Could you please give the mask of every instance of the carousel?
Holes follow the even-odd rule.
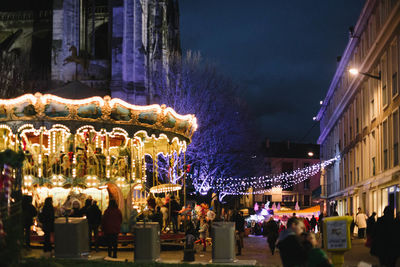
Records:
[[[129,218],[130,211],[136,208],[139,212],[146,209],[146,200],[149,194],[163,193],[167,194],[181,189],[184,182],[184,156],[186,149],[197,126],[194,115],[179,115],[171,108],[161,105],[137,106],[116,98],[94,96],[84,99],[69,99],[50,94],[37,93],[24,95],[14,99],[0,99],[0,151],[11,150],[24,152],[25,158],[20,173],[22,182],[21,187],[23,193],[32,195],[35,207],[40,208],[46,197],[51,196],[55,207],[60,210],[70,207],[72,202],[78,200],[82,206],[87,198],[96,199],[101,211],[107,207],[109,197],[116,200],[125,218]],[[13,176],[18,175],[14,169]]]

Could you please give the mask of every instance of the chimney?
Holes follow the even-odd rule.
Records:
[[[337,56],[336,59],[336,67],[338,67],[340,63],[341,59],[341,56]]]
[[[266,140],[266,144],[265,144],[267,149],[271,148],[270,147],[270,141],[268,137]]]
[[[354,37],[354,26],[350,26],[349,29],[349,39],[355,38]]]

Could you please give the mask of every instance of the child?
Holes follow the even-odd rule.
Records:
[[[311,232],[309,232],[304,234],[305,238],[305,241],[310,248],[308,250],[308,259],[307,266],[310,267],[331,267],[333,266],[327,256],[325,252],[321,249],[317,247],[318,243],[316,239],[315,234]]]
[[[206,242],[208,227],[208,225],[204,218],[201,218],[200,221],[200,227],[199,232],[201,241],[203,245],[203,251],[206,251]]]

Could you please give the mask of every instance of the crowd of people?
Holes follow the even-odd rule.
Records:
[[[313,228],[317,226],[321,233],[321,246],[323,246],[322,232],[323,232],[322,222],[323,214],[320,215],[318,221],[313,217],[310,221],[310,228],[307,227],[307,221],[303,218],[296,217],[295,214],[287,221],[286,228],[279,226],[280,222],[275,222],[272,217],[264,225],[265,233],[272,255],[276,246],[279,250],[281,259],[283,266],[332,266],[325,252],[318,246],[318,242]],[[400,255],[400,212],[395,217],[393,207],[388,206],[384,209],[383,216],[376,220],[376,212],[373,212],[369,217],[359,208],[350,229],[351,236],[353,236],[354,228],[358,227],[357,234],[359,239],[367,240],[365,245],[370,248],[370,254],[378,257],[381,266],[394,267]],[[335,211],[332,216],[339,216]]]
[[[99,229],[101,226],[102,234],[103,232],[102,238],[108,249],[108,256],[115,258],[117,257],[117,242],[122,222],[122,215],[115,200],[110,199],[108,208],[102,213],[97,204],[97,201],[87,198],[84,205],[81,209],[79,200],[73,201],[71,210],[65,215],[69,217],[86,217],[88,222],[88,232],[89,248],[94,247],[97,252],[100,241],[99,236]],[[50,196],[45,199],[44,204],[40,212],[37,212],[36,208],[32,205],[32,196],[25,195],[22,203],[24,232],[25,236],[25,245],[28,249],[30,246],[30,230],[36,215],[44,233],[44,242],[43,251],[48,257],[52,252],[52,246],[54,235],[55,209],[53,205],[53,200]]]
[[[242,255],[243,239],[245,235],[245,229],[250,227],[253,234],[261,234],[267,237],[267,240],[272,256],[278,247],[283,266],[332,266],[326,254],[319,246],[315,232],[319,231],[320,243],[323,248],[323,234],[322,220],[324,216],[321,213],[318,219],[313,216],[309,218],[297,217],[295,213],[288,219],[286,224],[279,220],[275,221],[273,217],[260,223],[247,224],[242,212],[235,210],[222,211],[220,218],[216,218],[216,214],[206,204],[181,206],[173,195],[165,205],[157,205],[152,197],[148,197],[148,210],[140,214],[132,212],[131,221],[132,226],[138,220],[148,220],[159,223],[161,230],[165,232],[185,233],[187,246],[192,248],[195,243],[200,243],[205,251],[208,243],[211,224],[215,219],[235,222],[235,235],[237,251],[237,255]],[[359,208],[350,227],[350,232],[352,237],[356,226],[358,229],[357,234],[359,239],[365,239],[365,245],[370,248],[370,253],[378,258],[382,266],[394,266],[399,255],[400,247],[400,212],[395,215],[393,207],[389,206],[384,209],[383,216],[377,219],[375,211],[369,217]],[[97,252],[100,241],[99,228],[104,233],[101,237],[108,249],[108,256],[117,258],[117,244],[122,222],[122,215],[115,200],[110,199],[108,208],[102,213],[95,200],[87,198],[84,206],[80,207],[80,201],[74,201],[68,216],[73,217],[86,217],[88,222],[89,247],[94,246]],[[39,213],[32,204],[32,196],[24,196],[22,204],[25,239],[25,246],[30,247],[30,229],[33,223],[33,219],[37,216],[44,234],[44,244],[43,249],[45,253],[50,253],[52,249],[52,240],[54,233],[55,210],[51,196],[45,199],[43,207]],[[332,216],[339,216],[335,212]]]

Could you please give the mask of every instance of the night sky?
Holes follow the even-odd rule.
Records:
[[[288,140],[299,142],[316,142],[319,134],[319,123],[309,132],[315,122],[311,119],[318,113],[319,103],[325,96],[336,69],[336,57],[342,55],[349,38],[348,27],[356,24],[365,0],[291,0],[283,1],[261,0],[180,0],[180,19],[181,39],[183,51],[189,50],[200,51],[204,59],[217,63],[219,70],[243,86],[243,96],[251,106],[262,136],[273,141]]]

